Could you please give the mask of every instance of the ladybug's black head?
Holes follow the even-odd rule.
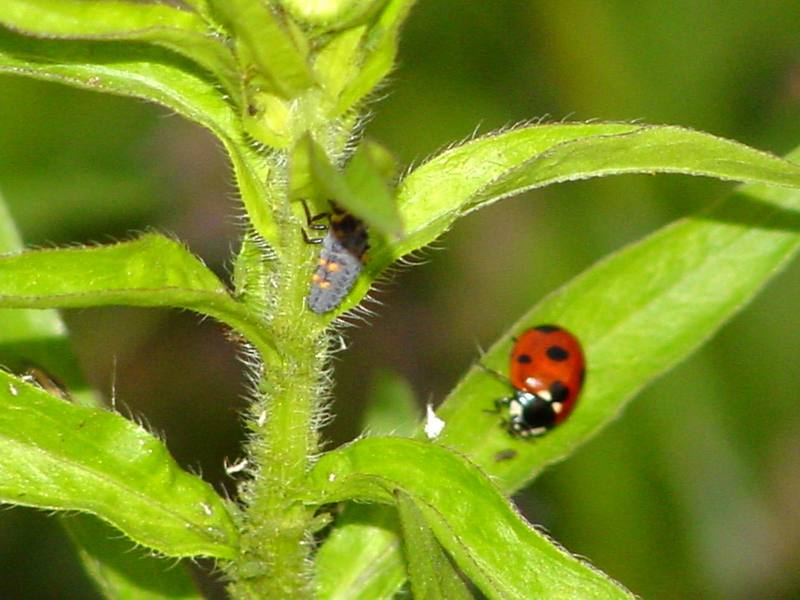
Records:
[[[528,437],[542,435],[555,426],[557,413],[554,409],[554,403],[537,394],[517,389],[509,404],[509,433],[523,437]]]

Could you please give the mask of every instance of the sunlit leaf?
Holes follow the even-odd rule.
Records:
[[[109,599],[164,598],[199,598],[186,569],[175,565],[173,559],[165,560],[132,548],[132,542],[121,539],[118,531],[89,515],[73,515],[59,520],[75,544],[82,564],[95,584]],[[84,407],[99,408],[103,405],[97,395],[87,385],[69,345],[66,329],[56,310],[0,309],[0,364],[19,372],[34,367],[63,382],[71,400]],[[4,203],[0,200],[0,253],[21,250],[22,243]]]
[[[252,60],[257,67],[261,75],[268,79],[275,91],[291,99],[315,83],[307,61],[307,50],[281,21],[269,5],[258,0],[210,0],[210,3],[222,22],[232,31],[240,46],[240,53],[244,45],[248,50],[246,59]]]
[[[148,234],[134,241],[106,246],[39,250],[0,256],[0,308],[69,308],[116,305],[184,308],[219,319],[255,341],[262,340],[262,324],[253,317],[242,304],[234,300],[223,283],[181,244],[160,235]]]
[[[407,17],[416,0],[390,0],[366,35],[363,44],[362,58],[360,67],[344,88],[341,94],[337,108],[337,114],[341,114],[350,109],[372,92],[375,88],[392,69],[394,65],[397,53],[400,27]]]
[[[96,91],[144,99],[162,105],[207,128],[219,138],[230,155],[240,192],[253,227],[268,243],[275,245],[277,230],[267,201],[269,197],[264,185],[267,169],[265,162],[248,144],[237,113],[213,83],[197,73],[192,63],[163,49],[136,44],[45,40],[23,37],[0,27],[0,73],[26,76]]]
[[[598,571],[576,559],[535,531],[513,508],[491,481],[474,465],[462,457],[433,444],[399,438],[366,438],[324,455],[311,472],[311,482],[322,503],[358,499],[387,503],[393,502],[396,489],[406,493],[420,510],[441,544],[466,575],[489,597],[507,600],[535,598],[631,598],[630,594]]]
[[[405,229],[405,237],[397,241],[376,240],[371,249],[367,272],[374,277],[403,256],[427,245],[447,230],[458,217],[505,197],[554,183],[625,173],[676,173],[714,177],[726,180],[794,187],[800,186],[800,166],[741,144],[699,132],[671,126],[648,126],[612,123],[531,125],[530,126],[478,139],[447,151],[416,168],[398,187],[398,207]],[[348,308],[367,293],[371,277],[361,277],[343,309]]]
[[[495,477],[506,491],[518,490],[548,464],[565,456],[614,418],[633,395],[664,371],[686,357],[740,310],[797,252],[800,245],[800,192],[751,184],[709,210],[677,222],[602,261],[532,308],[481,359],[485,365],[505,373],[513,336],[534,324],[557,323],[574,332],[583,344],[587,361],[587,380],[577,408],[568,421],[539,440],[513,440],[498,426],[499,416],[485,413],[494,399],[507,394],[509,389],[481,369],[473,368],[437,412],[447,423],[440,442],[464,452]],[[516,452],[514,459],[497,461],[497,454],[512,447]]]
[[[367,26],[360,26],[340,32],[330,40],[316,55],[314,65],[316,76],[324,90],[333,98],[338,98],[348,81],[356,75],[361,42]]]
[[[422,513],[416,505],[412,497],[398,489],[395,493],[397,507],[401,522],[411,587],[415,598],[435,600],[458,600],[471,599],[472,596],[448,559],[431,531]]]
[[[395,511],[386,506],[353,503],[347,504],[343,514],[336,519],[336,525],[317,553],[315,563],[317,575],[316,580],[319,600],[391,600],[406,578],[406,565],[400,548],[399,525]]]
[[[447,151],[414,170],[401,184],[398,190],[398,203],[408,233],[405,239],[386,248],[387,256],[374,254],[375,268],[381,268],[388,256],[397,257],[424,246],[443,233],[456,218],[496,200],[549,184],[624,173],[678,173],[745,182],[759,182],[782,186],[800,187],[800,166],[741,144],[699,132],[675,127],[590,123],[531,126],[481,138]]]
[[[690,353],[742,307],[796,254],[800,245],[800,193],[793,190],[756,185],[743,186],[731,198],[695,216],[683,219],[599,263],[526,313],[480,360],[487,366],[505,373],[513,337],[531,325],[555,322],[575,332],[583,343],[588,363],[587,382],[576,409],[567,422],[541,438],[525,440],[514,439],[500,426],[501,415],[490,414],[494,399],[508,395],[510,390],[481,368],[472,368],[436,413],[447,422],[440,442],[463,452],[494,478],[506,493],[514,492],[535,477],[546,465],[570,453],[616,416],[628,400],[647,383]],[[390,541],[364,561],[374,570],[397,560]],[[373,532],[367,527],[347,532],[350,545],[366,544]],[[800,160],[800,151],[787,158]]]
[[[212,35],[205,21],[195,13],[160,4],[138,4],[109,0],[98,1],[76,0],[5,0],[0,6],[0,24],[26,34],[44,38],[138,41],[159,45],[193,60],[214,74],[232,98],[238,99],[241,88],[236,60],[222,39]]]
[[[171,457],[161,441],[127,419],[106,411],[80,407],[49,394],[0,370],[0,503],[49,509],[89,512],[112,524],[136,542],[170,556],[208,556],[232,559],[235,555],[238,534],[225,504],[209,484],[182,470]]]

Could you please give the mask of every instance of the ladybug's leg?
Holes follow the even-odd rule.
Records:
[[[514,399],[510,397],[505,397],[494,400],[495,411],[500,412],[501,408],[505,408],[509,407],[511,402]]]
[[[499,414],[502,409],[509,406],[512,398],[505,397],[494,400],[494,409],[484,409],[483,412],[491,414]]]

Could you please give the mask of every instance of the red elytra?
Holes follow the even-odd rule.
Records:
[[[509,411],[508,429],[510,433],[524,437],[538,436],[566,420],[574,408],[585,378],[585,360],[580,343],[574,335],[559,326],[551,325],[541,325],[523,332],[515,343],[510,357],[509,378],[516,390],[512,397],[500,399],[495,402],[496,407],[507,406]]]

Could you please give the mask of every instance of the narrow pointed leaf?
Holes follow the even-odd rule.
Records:
[[[60,522],[73,541],[82,564],[97,587],[111,600],[147,598],[199,598],[194,590],[194,585],[185,568],[174,565],[174,559],[165,560],[132,548],[132,542],[123,540],[118,531],[89,515],[73,515],[61,518]],[[96,394],[86,384],[69,344],[66,329],[56,310],[12,309],[0,309],[0,364],[19,373],[31,366],[44,370],[64,383],[73,402],[85,407],[100,408],[102,403]],[[22,243],[4,203],[0,197],[0,253],[21,250]]]
[[[389,255],[395,258],[426,245],[446,230],[457,217],[499,199],[553,183],[624,173],[677,173],[706,176],[749,183],[757,182],[800,188],[800,166],[741,144],[699,132],[676,127],[589,123],[532,126],[482,138],[445,152],[413,171],[398,188],[398,204],[406,226],[407,238],[385,249],[386,257],[373,253],[376,267],[383,266]]]
[[[275,91],[289,98],[295,97],[315,83],[307,61],[307,49],[298,44],[298,40],[291,34],[268,4],[257,0],[214,0],[210,2],[222,22],[233,32],[235,38],[249,50],[246,58],[253,61],[262,76],[268,79]]]
[[[489,479],[474,465],[462,457],[433,444],[398,438],[367,438],[324,455],[312,470],[311,484],[321,496],[316,502],[334,502],[352,498],[388,503],[393,502],[395,490],[401,490],[410,496],[421,511],[439,541],[466,575],[490,598],[500,598],[504,600],[536,598],[631,598],[630,594],[599,572],[573,557],[552,543],[526,523]]]
[[[695,350],[735,314],[795,255],[800,247],[800,191],[754,185],[743,187],[727,200],[692,217],[681,220],[606,259],[542,301],[516,323],[481,360],[488,366],[505,373],[512,336],[537,323],[557,323],[573,331],[583,343],[587,361],[587,379],[578,405],[568,421],[537,441],[512,440],[498,425],[498,417],[482,412],[491,407],[492,400],[507,394],[509,390],[481,369],[473,368],[437,412],[447,423],[440,442],[464,452],[495,477],[506,492],[520,488],[550,463],[564,457],[613,419],[640,389]],[[496,454],[511,447],[518,453],[512,460],[496,461]]]
[[[78,548],[79,555],[89,574],[107,600],[199,600],[203,598],[186,569],[175,565],[175,560],[156,557],[140,548],[135,548],[133,542],[122,537],[118,531],[91,515],[81,514],[63,517],[62,521],[70,537]]]
[[[0,502],[48,509],[89,512],[112,524],[136,542],[170,556],[207,556],[232,559],[236,554],[237,533],[227,507],[211,486],[179,468],[161,441],[125,418],[106,411],[79,407],[49,394],[0,370]]]
[[[0,257],[0,308],[69,308],[116,305],[183,308],[214,317],[236,329],[254,341],[263,339],[261,335],[262,324],[253,318],[246,308],[232,298],[224,284],[181,244],[160,235],[148,234],[134,241],[106,246],[29,251]]]
[[[587,357],[588,375],[579,403],[568,421],[538,440],[512,439],[500,425],[500,416],[487,413],[496,398],[507,396],[510,390],[478,367],[470,370],[436,413],[447,422],[440,442],[463,452],[494,478],[506,494],[521,488],[551,463],[567,455],[615,417],[637,391],[694,350],[755,296],[754,295],[796,255],[800,246],[800,193],[794,190],[749,184],[713,208],[672,224],[600,262],[549,297],[522,318],[479,360],[500,372],[506,372],[512,337],[531,325],[556,322],[574,331],[583,343]],[[396,559],[390,552],[374,553],[368,561],[372,569]],[[370,530],[351,531],[349,543],[358,547],[357,536],[368,540]],[[789,160],[800,160],[800,150],[788,156]]]
[[[241,87],[235,58],[222,39],[212,34],[206,22],[195,13],[160,4],[136,4],[118,1],[56,0],[5,0],[0,7],[0,24],[26,34],[45,38],[139,41],[158,45],[187,57],[214,74],[230,96],[238,101]]]
[[[266,165],[253,149],[249,148],[237,114],[213,83],[198,74],[190,62],[163,49],[121,42],[112,45],[95,42],[45,40],[23,37],[0,27],[0,73],[26,76],[96,91],[138,98],[157,103],[207,128],[221,140],[231,158],[239,189],[254,228],[272,246],[277,240],[277,230],[265,198],[269,197],[262,182],[266,180]]]
[[[401,490],[395,492],[396,503],[402,526],[404,544],[408,563],[409,577],[414,598],[421,600],[463,600],[473,598],[467,588],[443,552],[441,547],[430,530],[424,516],[415,503],[412,497]]]
[[[397,204],[405,229],[406,236],[399,241],[374,240],[366,270],[373,278],[401,257],[425,246],[447,230],[458,217],[505,197],[554,183],[618,174],[641,173],[676,173],[714,177],[720,179],[800,188],[800,165],[738,143],[695,131],[671,126],[648,126],[612,123],[533,125],[481,138],[445,152],[417,168],[399,184]],[[343,308],[352,307],[368,290],[370,276],[359,279]]]
[[[335,527],[318,551],[315,559],[316,579],[319,600],[391,600],[406,580],[406,566],[400,548],[399,525],[396,512],[388,506],[350,503],[346,505],[343,515],[337,518]]]

